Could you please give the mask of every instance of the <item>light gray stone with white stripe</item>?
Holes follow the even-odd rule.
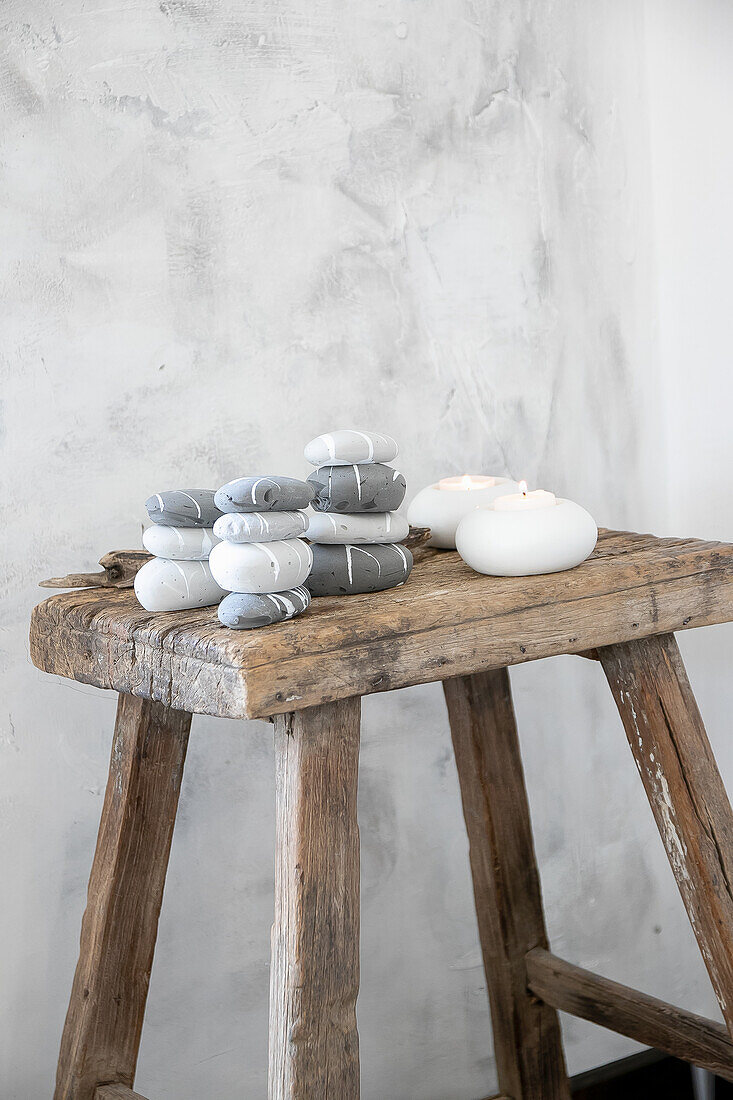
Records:
[[[137,573],[134,580],[135,595],[142,606],[149,612],[164,612],[210,606],[218,603],[226,593],[214,579],[208,561],[176,560],[155,557],[143,565]]]
[[[308,543],[299,538],[269,542],[247,543],[220,542],[212,551],[209,560],[213,577],[221,587],[231,592],[271,593],[298,587],[305,582],[312,564],[312,550]]]
[[[346,514],[327,512],[315,512],[309,519],[306,537],[313,542],[324,544],[354,544],[397,543],[406,538],[409,533],[409,525],[406,519],[397,512],[362,513]]]
[[[306,460],[316,467],[326,464],[335,465],[361,463],[380,463],[393,461],[398,455],[398,445],[392,437],[381,433],[366,432],[349,429],[342,429],[329,433],[325,433],[311,440],[306,446],[304,452]]]
[[[207,560],[211,550],[219,541],[211,528],[177,527],[159,524],[153,524],[144,531],[142,540],[144,548],[155,556],[175,560]]]
[[[305,533],[308,525],[308,515],[302,511],[273,511],[271,512],[234,512],[223,515],[214,526],[214,534],[220,539],[236,543],[267,542],[298,537]]]

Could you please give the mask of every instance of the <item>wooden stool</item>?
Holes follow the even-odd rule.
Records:
[[[235,718],[270,718],[275,724],[277,815],[275,918],[272,935],[269,1100],[351,1100],[359,1096],[359,1053],[355,1010],[359,980],[359,838],[356,814],[361,695],[440,679],[444,686],[461,789],[501,1092],[514,1100],[553,1100],[570,1097],[557,1012],[558,1008],[733,1078],[733,816],[672,632],[733,619],[733,545],[604,531],[591,559],[570,572],[527,578],[489,578],[472,573],[453,552],[422,551],[408,585],[380,594],[316,600],[306,616],[272,628],[238,633],[219,626],[214,609],[166,614],[144,612],[131,591],[97,588],[55,595],[34,609],[31,631],[31,654],[38,668],[120,693],[109,777],[82,928],[80,953],[58,1063],[55,1100],[130,1100],[163,890],[192,712]],[[629,742],[728,1029],[586,971],[549,954],[507,666],[559,654],[578,654],[599,659],[619,709]]]

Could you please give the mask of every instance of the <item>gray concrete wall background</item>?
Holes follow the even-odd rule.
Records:
[[[664,432],[652,327],[652,195],[643,11],[632,3],[354,3],[90,2],[13,0],[5,6],[0,131],[2,434],[4,700],[0,731],[0,857],[6,892],[0,912],[0,1093],[11,1100],[48,1096],[73,967],[108,758],[115,699],[89,688],[43,677],[27,660],[27,621],[39,578],[91,566],[107,548],[138,545],[147,494],[169,484],[213,485],[253,470],[306,473],[301,447],[314,434],[338,425],[372,426],[397,436],[409,492],[446,473],[509,472],[580,500],[605,524],[649,529],[669,522],[666,497],[658,491]],[[467,1100],[492,1093],[495,1076],[458,793],[440,690],[432,686],[365,699],[360,799],[363,858],[363,980],[359,1011],[365,1100]],[[181,1099],[265,1095],[269,931],[272,907],[272,749],[269,725],[195,719],[137,1078],[143,1094]],[[553,945],[569,958],[705,1012],[713,1002],[619,727],[595,666],[563,659],[517,670],[513,677]],[[633,1049],[619,1038],[570,1020],[565,1030],[571,1067],[577,1071]]]

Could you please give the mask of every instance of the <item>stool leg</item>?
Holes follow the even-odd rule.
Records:
[[[80,951],[63,1035],[54,1100],[93,1100],[97,1085],[115,1081],[132,1088],[163,890],[191,720],[190,714],[165,708],[162,704],[120,694],[108,780],[81,933]]]
[[[684,903],[729,1031],[733,1036],[733,815],[674,636],[664,635],[598,649],[598,654],[623,721],[626,734]]]
[[[270,1019],[269,1099],[277,1100],[357,1100],[359,1093],[359,1053],[355,1010],[359,981],[359,839],[356,808],[360,722],[360,698],[352,698],[275,717],[277,823],[276,846],[275,919],[272,932]]]
[[[535,998],[527,989],[525,955],[534,948],[547,946],[540,887],[518,739],[507,670],[503,669],[443,681],[467,828],[479,933],[488,988],[500,1091],[517,1100],[570,1100],[558,1015],[554,1009]]]

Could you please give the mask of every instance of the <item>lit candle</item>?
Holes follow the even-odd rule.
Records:
[[[498,576],[521,576],[556,572],[574,567],[587,558],[596,544],[597,530],[595,522],[586,510],[574,502],[556,497],[553,493],[542,490],[528,491],[526,483],[520,482],[519,492],[501,496],[486,506],[466,514],[459,524],[456,533],[456,547],[463,560],[477,572]]]
[[[430,527],[431,535],[428,545],[441,548],[455,549],[456,528],[465,515],[472,511],[489,505],[507,493],[515,493],[519,488],[518,483],[507,478],[482,475],[463,475],[455,477],[447,477],[421,490],[413,499],[408,508],[407,517],[410,524],[419,527]]]
[[[558,500],[553,493],[543,490],[536,490],[528,492],[526,481],[519,481],[519,493],[505,495],[495,502],[494,506],[497,511],[526,511],[555,506]]]
[[[440,479],[437,484],[437,488],[442,491],[474,491],[482,489],[495,487],[497,483],[497,478],[483,475],[463,475]]]

